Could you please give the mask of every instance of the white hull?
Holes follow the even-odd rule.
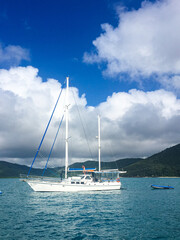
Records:
[[[72,184],[64,181],[60,182],[50,182],[39,180],[26,180],[26,181],[33,190],[37,192],[71,192],[90,191],[99,191],[116,190],[120,190],[121,186],[121,183],[119,182],[106,182],[102,183],[98,182],[94,182],[82,184]]]

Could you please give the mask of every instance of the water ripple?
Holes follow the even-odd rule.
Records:
[[[89,240],[93,239],[126,240],[176,239],[180,239],[180,232],[179,228],[180,216],[180,194],[179,179],[168,179],[168,184],[173,185],[176,189],[169,191],[153,191],[150,187],[151,184],[167,184],[167,179],[125,179],[124,177],[123,182],[124,190],[119,191],[90,193],[36,193],[31,190],[26,183],[21,182],[17,179],[0,179],[0,189],[4,192],[0,197],[0,210],[1,214],[0,229],[0,239],[6,240],[19,239],[28,240],[45,239],[68,239],[66,240],[75,239],[79,240],[82,239]]]

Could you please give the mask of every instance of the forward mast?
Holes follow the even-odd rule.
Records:
[[[65,177],[67,180],[68,166],[68,139],[69,141],[68,131],[69,115],[69,77],[67,77],[66,80],[66,104],[65,108],[66,118],[66,131],[65,146]]]

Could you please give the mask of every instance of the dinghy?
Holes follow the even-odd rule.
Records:
[[[152,185],[150,186],[154,189],[174,189],[174,187],[167,185],[169,186],[156,185]]]

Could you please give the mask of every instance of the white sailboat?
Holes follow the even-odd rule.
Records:
[[[110,170],[104,170],[106,171],[101,170],[101,157],[100,128],[100,116],[98,116],[98,145],[99,171],[92,169],[86,171],[85,167],[82,169],[68,169],[68,138],[69,140],[68,131],[68,109],[69,105],[68,101],[69,79],[67,76],[66,81],[66,136],[65,143],[66,141],[65,154],[65,179],[61,180],[54,179],[32,178],[27,178],[26,181],[33,190],[39,192],[67,192],[90,191],[97,191],[118,190],[121,188],[121,184],[119,174],[125,172],[118,171],[118,169]],[[68,171],[77,171],[79,170],[83,170],[83,175],[71,177],[68,177]]]

